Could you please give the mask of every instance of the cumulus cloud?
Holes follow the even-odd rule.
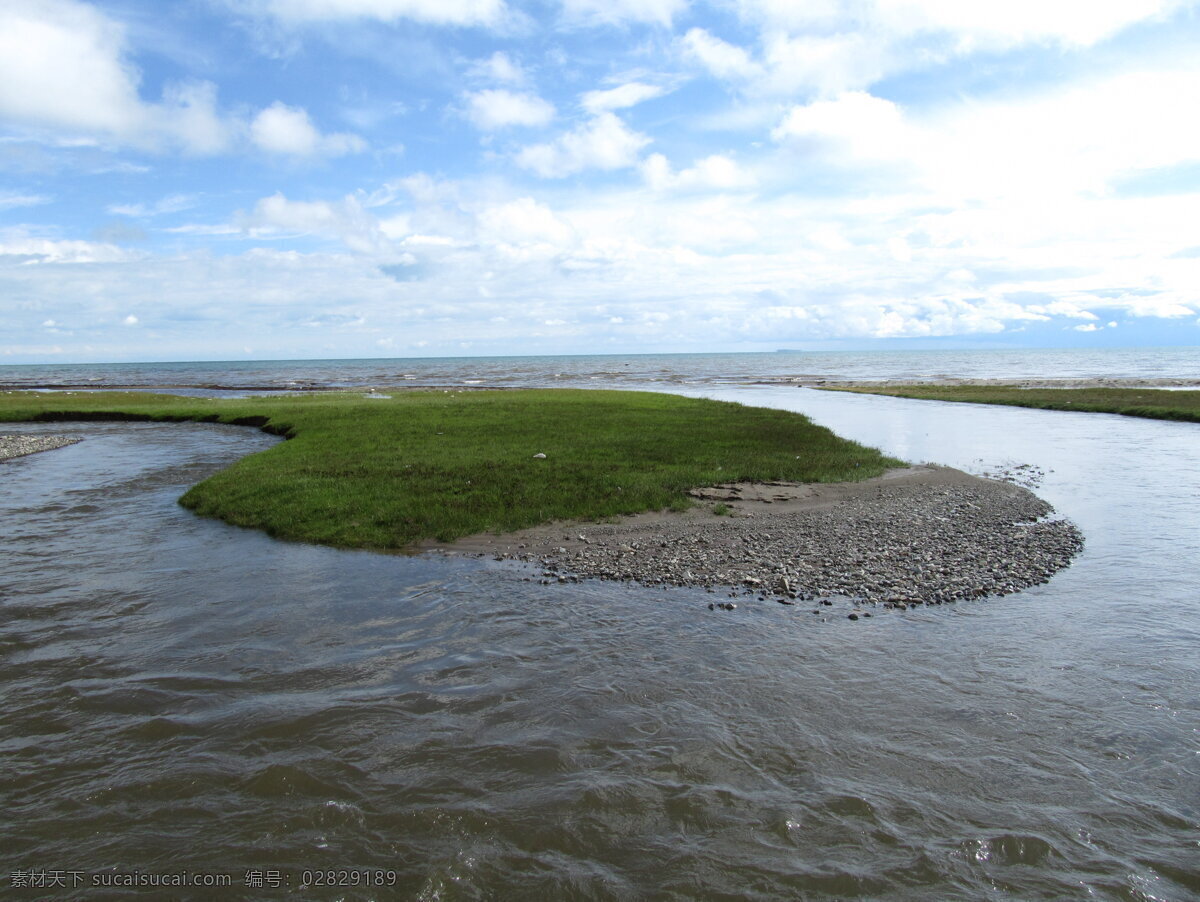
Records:
[[[551,121],[555,115],[555,107],[536,95],[528,93],[517,93],[503,89],[486,89],[467,94],[465,115],[479,130],[490,131],[512,126],[541,126]]]
[[[498,24],[508,12],[503,0],[256,0],[251,7],[286,22],[299,24],[338,20],[371,19],[388,22],[406,19],[435,25],[484,26]]]
[[[516,158],[518,164],[545,178],[560,178],[588,169],[612,170],[633,166],[641,149],[651,141],[647,136],[632,130],[613,113],[607,112],[595,116],[572,131],[562,134],[554,142],[529,146],[520,151]]]
[[[701,28],[693,28],[684,35],[681,43],[686,54],[697,61],[718,79],[737,81],[747,81],[761,77],[764,73],[763,67],[752,60],[750,54],[742,47],[729,43]]]
[[[794,32],[815,30],[828,33],[848,30],[847,26],[867,27],[902,38],[921,33],[943,33],[953,36],[960,50],[993,49],[1036,41],[1052,41],[1081,46],[1092,45],[1136,23],[1162,17],[1185,5],[1187,0],[1095,0],[1082,5],[1078,0],[1010,0],[1004,3],[968,3],[943,0],[821,0],[799,4],[790,0],[738,0],[737,7],[742,19],[770,28]]]
[[[903,154],[910,143],[901,111],[893,102],[862,92],[847,92],[834,99],[793,106],[772,133],[774,140],[784,142],[810,142],[817,145],[833,145],[836,150],[861,158],[892,157]]]
[[[224,152],[232,147],[242,128],[241,123],[218,110],[216,85],[206,82],[191,82],[183,84],[170,84],[164,90],[162,104],[150,106],[152,124],[149,130],[156,145],[178,146],[188,153],[200,155],[210,155]],[[157,140],[156,132],[166,140]]]
[[[1200,163],[1190,121],[1177,110],[1200,106],[1200,79],[1194,68],[1175,71],[1124,73],[1023,97],[1009,97],[988,102],[955,102],[916,116],[893,102],[858,90],[789,107],[770,135],[808,164],[846,170],[888,172],[890,191],[924,190],[940,202],[990,201],[999,205],[996,210],[1046,203],[1046,198],[1111,194],[1129,175]],[[1055,221],[1055,211],[1049,210],[1035,217],[1038,222]]]
[[[177,147],[189,153],[210,154],[228,149],[237,127],[217,111],[215,87],[207,82],[168,83],[158,104],[143,101],[139,94],[139,72],[127,59],[128,50],[124,28],[91,6],[72,0],[14,0],[0,7],[0,116],[31,125],[95,136],[148,149]]]
[[[664,94],[665,90],[660,87],[635,81],[626,83],[611,89],[589,91],[582,96],[581,103],[585,110],[593,114],[631,107]]]
[[[1200,295],[1193,175],[1200,158],[1189,111],[1200,107],[1200,70],[1181,54],[1146,59],[1154,29],[1089,56],[1081,48],[1174,8],[1164,0],[1103,1],[1071,20],[1054,0],[1001,7],[934,0],[728,0],[687,11],[683,0],[567,0],[562,5],[442,0],[246,0],[285,24],[326,22],[363,67],[378,63],[371,41],[420,40],[449,63],[429,80],[481,131],[546,127],[576,97],[571,121],[510,148],[514,163],[555,183],[507,179],[494,147],[479,172],[477,149],[425,144],[445,109],[413,100],[407,109],[417,160],[436,153],[437,178],[397,172],[388,183],[347,196],[298,193],[278,158],[335,156],[366,148],[298,105],[250,103],[201,80],[172,83],[154,97],[145,92],[126,32],[110,17],[125,6],[65,0],[10,0],[0,4],[0,115],[23,137],[0,144],[6,162],[36,141],[43,156],[97,157],[111,145],[196,154],[260,150],[241,176],[265,173],[274,183],[250,197],[244,213],[213,213],[216,224],[164,221],[168,252],[122,249],[132,223],[83,222],[89,205],[141,220],[229,202],[228,185],[204,184],[214,167],[170,167],[194,197],[163,195],[161,178],[108,181],[56,227],[0,230],[0,266],[33,343],[67,322],[63,346],[95,357],[131,346],[123,318],[152,309],[156,337],[204,310],[206,354],[238,352],[248,331],[265,336],[258,352],[275,356],[355,356],[378,347],[446,353],[471,340],[482,353],[637,349],[655,332],[680,348],[719,335],[732,347],[819,339],[972,335],[1037,325],[1047,334],[1085,340],[1084,329],[1149,329],[1155,320],[1193,327]],[[556,24],[628,26],[628,55],[608,43],[602,56],[570,55],[581,35],[561,32],[543,57],[515,31],[509,52],[480,51],[479,36],[408,25],[493,25],[523,15],[516,8],[549,11]],[[706,79],[689,86],[687,101],[656,104],[672,117],[633,129],[620,111],[660,96],[683,75],[668,70],[680,61],[727,84],[732,105]],[[56,207],[33,211],[43,222],[76,188],[39,175],[0,197],[5,212],[55,198]],[[310,103],[313,111],[381,102],[350,87]],[[177,344],[155,344],[155,353],[196,356],[195,328],[179,326]],[[946,81],[923,77],[876,86],[886,76],[949,63]],[[329,183],[359,185],[372,172],[349,161]],[[986,56],[987,72],[957,65],[974,50],[1023,50]],[[533,59],[539,84],[553,84],[559,111],[533,90]],[[681,38],[643,67],[672,38],[652,28],[682,23]],[[340,329],[357,334],[352,344],[317,344]],[[988,74],[1012,65],[1023,75],[998,85]],[[384,130],[378,116],[352,128]],[[715,140],[699,117],[723,129]]]
[[[147,112],[137,94],[138,75],[125,60],[125,30],[91,6],[71,0],[11,0],[0,7],[0,114],[18,120],[126,135],[144,128]]]
[[[259,353],[350,356],[394,335],[399,350],[425,340],[434,353],[452,353],[457,341],[476,341],[481,352],[537,352],[536,332],[552,335],[558,352],[646,347],[655,322],[678,348],[719,332],[732,347],[793,341],[997,333],[1027,323],[1088,325],[1092,309],[1146,317],[1195,317],[1200,275],[1190,259],[1164,268],[1160,251],[1195,214],[1188,198],[1114,199],[1072,211],[1069,234],[1059,223],[1042,232],[1027,214],[1009,221],[995,208],[930,208],[924,195],[846,198],[766,194],[750,198],[685,192],[653,195],[645,188],[569,193],[555,188],[556,203],[527,192],[498,200],[484,199],[478,182],[449,183],[414,177],[406,180],[389,238],[357,196],[331,201],[297,201],[280,194],[264,198],[242,219],[246,238],[269,246],[234,255],[128,256],[113,266],[30,265],[18,259],[0,259],[14,291],[38,304],[32,329],[49,318],[76,326],[82,319],[62,298],[119,297],[119,304],[100,311],[113,324],[132,310],[155,309],[155,328],[168,348],[170,311],[203,308],[211,320],[207,349],[240,348],[248,329],[266,337]],[[324,349],[305,338],[317,316],[324,323],[358,323],[347,343]],[[352,254],[288,241],[305,234],[360,250]],[[0,253],[22,239],[0,237]],[[445,219],[452,207],[465,225]],[[341,308],[329,298],[345,298],[352,308]],[[909,259],[898,266],[897,248]],[[57,245],[60,262],[69,248]]]
[[[22,229],[9,229],[0,232],[0,264],[18,265],[25,266],[40,264],[117,263],[137,259],[141,256],[110,243],[76,240],[56,240],[34,236]]]
[[[470,73],[475,77],[488,81],[512,84],[523,84],[527,77],[525,70],[504,51],[496,51],[486,59],[476,61],[470,68]]]
[[[1168,293],[1145,295],[1131,292],[1116,298],[1116,306],[1122,307],[1132,316],[1145,318],[1149,317],[1174,319],[1196,315],[1196,304],[1189,305],[1180,302],[1180,298],[1174,297]]]
[[[647,185],[656,190],[678,189],[710,189],[721,190],[753,187],[755,183],[753,175],[747,172],[731,157],[719,154],[712,155],[697,161],[692,167],[676,172],[664,155],[656,153],[646,158],[641,165],[642,173]]]
[[[987,195],[1020,194],[1107,193],[1119,175],[1200,161],[1191,121],[1178,111],[1200,107],[1200,71],[1193,68],[1173,71],[1123,73],[1046,92],[1036,96],[984,104],[954,106],[923,124],[924,148],[931,184],[963,194]]]
[[[386,250],[391,246],[377,219],[365,210],[357,197],[350,195],[339,202],[288,200],[281,192],[259,200],[251,214],[241,216],[240,224],[244,231],[254,236],[291,235],[315,235],[335,238],[352,250],[363,253],[370,253]]]
[[[487,246],[499,249],[510,259],[528,260],[553,257],[577,244],[577,234],[571,226],[553,212],[550,207],[529,197],[523,197],[510,202],[489,206],[478,212],[476,219],[481,241]]]
[[[277,102],[259,113],[250,124],[251,139],[258,148],[269,153],[285,155],[302,156],[324,155],[333,156],[359,152],[365,149],[365,142],[357,136],[344,133],[322,135],[313,124],[307,112],[302,108],[294,108]]]
[[[564,14],[569,20],[585,22],[591,24],[608,24],[641,23],[670,26],[675,16],[687,8],[686,0],[561,0]]]
[[[1082,46],[1094,44],[1136,23],[1165,15],[1184,4],[1175,0],[1097,0],[1082,5],[1076,0],[1013,0],[1000,4],[955,3],[944,0],[876,0],[875,11],[887,29],[903,34],[931,31],[946,31],[958,36],[965,49],[1002,47],[1034,41],[1052,40]]]
[[[249,124],[219,108],[216,85],[205,81],[168,82],[159,102],[144,101],[139,92],[140,73],[131,62],[124,28],[90,5],[72,0],[12,0],[0,7],[0,115],[13,121],[153,151],[180,150],[186,154],[209,155],[228,152],[244,144],[246,135],[261,148],[275,153],[335,155],[363,150],[366,144],[357,136],[345,134],[320,135],[304,110],[275,104],[260,112]]]
[[[1016,0],[1004,3],[970,3],[951,0],[822,0],[800,3],[789,0],[738,0],[737,11],[745,23],[758,28],[758,33],[746,47],[730,43],[701,28],[692,28],[680,41],[685,55],[746,94],[761,97],[815,95],[827,98],[848,91],[863,90],[893,74],[922,69],[977,52],[1001,52],[1024,46],[1049,44],[1078,50],[1097,44],[1134,25],[1166,18],[1195,0],[1102,0],[1081,6],[1077,0]]]

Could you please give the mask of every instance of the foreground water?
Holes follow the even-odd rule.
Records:
[[[914,461],[932,460],[977,471],[1026,462],[1048,471],[1039,492],[1080,525],[1088,544],[1076,564],[1045,586],[1004,598],[846,620],[763,602],[710,613],[707,593],[603,584],[541,585],[522,570],[488,561],[390,557],[287,544],[190,515],[174,503],[186,486],[273,439],[244,428],[144,424],[54,425],[87,437],[76,446],[0,464],[0,684],[5,688],[0,717],[0,883],[14,898],[214,898],[1191,899],[1200,897],[1200,528],[1200,443],[1195,425],[746,386],[704,393],[804,411],[839,432]],[[122,879],[186,881],[169,889],[102,886]],[[67,885],[21,891],[13,883],[40,879]]]

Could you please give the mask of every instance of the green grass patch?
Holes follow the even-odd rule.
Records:
[[[1200,391],[1120,388],[1025,389],[1016,386],[920,385],[892,385],[876,387],[861,386],[828,388],[824,390],[847,391],[928,400],[1004,405],[1057,410],[1107,413],[1146,418],[1200,422]]]
[[[386,401],[345,394],[211,400],[138,393],[0,393],[0,421],[106,419],[216,422],[258,426],[291,439],[245,458],[187,491],[180,503],[196,512],[287,539],[356,548],[398,549],[426,539],[449,540],[479,532],[506,532],[560,519],[598,520],[650,510],[687,508],[689,489],[730,481],[843,481],[872,477],[903,463],[845,439],[795,413],[656,393],[574,390],[454,392],[407,390]]]

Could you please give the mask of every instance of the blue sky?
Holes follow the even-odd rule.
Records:
[[[732,350],[891,346],[1194,346],[1200,336],[1200,2],[1185,0],[1013,0],[991,4],[940,0],[181,0],[6,0],[0,7],[0,363]]]

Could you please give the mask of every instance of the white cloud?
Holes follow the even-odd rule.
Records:
[[[832,29],[849,13],[848,4],[843,0],[808,0],[800,4],[793,0],[736,0],[737,11],[743,20],[776,29],[791,30]]]
[[[789,0],[737,0],[741,18],[768,28],[793,32],[843,33],[851,29],[873,31],[901,38],[924,33],[943,33],[953,37],[961,51],[983,48],[995,49],[1037,41],[1052,41],[1081,46],[1092,45],[1136,23],[1162,17],[1185,5],[1187,0],[1013,0],[1002,3],[975,3],[958,0],[822,0],[800,3]]]
[[[729,82],[748,95],[764,97],[818,96],[828,98],[847,91],[864,90],[891,74],[928,68],[955,57],[981,52],[999,52],[1022,46],[1051,44],[1074,49],[1087,48],[1141,22],[1160,20],[1186,6],[1195,5],[1195,0],[1099,0],[1085,4],[1075,0],[1017,0],[1003,3],[963,2],[959,0],[818,0],[802,3],[785,0],[738,0],[740,18],[760,29],[751,46],[733,45],[700,28],[692,28],[682,39],[683,51],[718,78]]]
[[[753,87],[754,92],[774,96],[790,96],[814,92],[824,97],[873,84],[891,71],[906,68],[893,48],[870,33],[850,32],[830,35],[803,35],[791,37],[780,33],[769,34],[764,41],[762,61],[765,73]]]
[[[127,59],[125,29],[91,6],[71,0],[13,0],[0,8],[0,116],[19,122],[126,143],[148,149],[176,146],[189,153],[210,154],[227,149],[236,127],[216,112],[216,87],[203,81],[166,85],[161,103],[144,103],[139,94],[139,72]]]
[[[243,145],[247,135],[261,148],[276,153],[336,155],[364,150],[363,139],[347,134],[320,135],[304,110],[275,104],[259,113],[250,125],[218,108],[216,85],[201,80],[165,84],[160,103],[143,101],[139,93],[140,71],[129,61],[125,29],[93,7],[75,0],[12,0],[0,7],[0,118],[67,133],[68,140],[113,142],[152,151],[180,150],[186,154],[209,155],[227,152]]]
[[[0,233],[0,262],[24,266],[57,263],[74,264],[97,263],[116,263],[135,259],[139,256],[110,243],[73,240],[56,240],[31,236],[23,229],[8,229]]]
[[[184,194],[173,194],[162,198],[152,204],[112,204],[106,208],[109,213],[134,218],[146,218],[183,211],[194,206],[196,202],[195,196]]]
[[[240,224],[245,231],[256,237],[284,234],[297,235],[319,235],[338,239],[352,250],[362,253],[374,253],[391,247],[376,218],[366,212],[357,198],[351,195],[336,203],[321,201],[293,201],[278,193],[259,200],[251,214],[242,217]]]
[[[511,126],[539,126],[547,124],[555,117],[555,107],[536,95],[527,93],[516,93],[503,89],[487,89],[466,94],[467,108],[464,114],[479,130],[490,131]]]
[[[163,229],[166,233],[185,235],[218,237],[240,235],[243,231],[241,226],[230,223],[190,223]]]
[[[484,80],[511,84],[523,84],[527,77],[523,68],[506,53],[502,51],[495,51],[490,58],[477,61],[471,68],[471,74]]]
[[[299,156],[325,155],[334,156],[364,151],[366,144],[359,136],[345,133],[322,135],[313,125],[307,112],[302,108],[294,108],[277,102],[259,113],[250,125],[251,139],[257,147],[269,153]]]
[[[508,12],[503,0],[260,0],[255,5],[263,12],[290,23],[308,23],[336,20],[371,19],[389,22],[405,19],[441,25],[478,26],[494,25],[501,21]]]
[[[1105,193],[1117,175],[1200,160],[1200,149],[1190,117],[1180,111],[1200,108],[1200,70],[1187,69],[1173,72],[1127,73],[1046,93],[1037,97],[951,108],[922,126],[930,185],[966,194],[998,196],[1012,193],[1057,195],[1080,192]]]
[[[138,324],[139,320],[137,316],[130,314],[125,317],[122,321],[124,325],[130,326]]]
[[[911,143],[901,112],[894,103],[863,92],[848,92],[834,99],[793,106],[772,133],[774,140],[783,142],[797,141],[831,145],[839,152],[848,152],[858,158],[894,157],[905,153]]]
[[[479,212],[478,219],[482,240],[492,243],[508,243],[512,245],[539,245],[555,251],[560,248],[572,245],[576,240],[575,230],[558,218],[549,207],[527,196],[508,203],[491,206]]]
[[[589,112],[595,114],[603,112],[631,107],[664,94],[664,88],[635,81],[624,84],[612,89],[591,91],[584,94],[581,99],[582,106]]]
[[[722,190],[752,187],[756,181],[752,174],[748,173],[731,157],[715,154],[699,160],[691,167],[678,172],[673,171],[669,162],[664,155],[656,153],[649,156],[642,162],[642,173],[647,185],[656,190],[681,189],[709,189]]]
[[[1179,111],[1200,107],[1200,70],[1184,69],[1176,71],[1124,73],[1031,96],[984,102],[957,102],[918,116],[907,114],[897,104],[861,91],[846,92],[830,99],[790,107],[771,135],[807,162],[844,170],[888,172],[892,191],[924,190],[940,203],[987,199],[1008,208],[1017,203],[1047,205],[1047,198],[1109,194],[1129,175],[1200,162],[1200,151],[1190,119]],[[1036,221],[1054,220],[1054,207],[1036,217]]]
[[[682,39],[682,45],[686,54],[700,62],[712,75],[722,80],[745,81],[760,78],[764,73],[762,66],[753,61],[751,57],[744,48],[727,42],[700,28],[691,28]]]
[[[952,0],[876,0],[874,11],[887,29],[903,34],[931,31],[945,31],[957,35],[969,50],[976,46],[1001,47],[1037,41],[1052,40],[1075,45],[1092,45],[1136,23],[1161,16],[1182,5],[1174,0],[1070,0],[1008,0],[1004,3],[965,3]]]
[[[1075,300],[1063,299],[1044,305],[1037,305],[1036,311],[1059,316],[1091,320],[1099,320],[1093,312],[1081,308]]]
[[[320,135],[312,124],[306,111],[276,103],[258,114],[251,124],[251,138],[258,147],[268,152],[289,154],[308,155],[316,151],[320,142]]]
[[[651,140],[646,136],[632,130],[613,113],[606,112],[598,115],[575,129],[560,136],[554,142],[526,147],[516,156],[517,163],[545,178],[559,178],[588,169],[612,170],[632,166],[637,162],[638,152]]]
[[[43,195],[24,194],[20,194],[8,192],[0,192],[0,209],[43,205],[51,202],[51,198]]]
[[[1195,317],[1200,271],[1192,259],[1162,260],[1195,216],[1190,198],[1084,199],[1063,221],[1044,225],[1033,208],[1006,210],[993,205],[930,206],[926,194],[810,198],[767,191],[761,196],[653,193],[643,187],[604,192],[554,190],[555,204],[533,193],[485,199],[494,182],[447,183],[413,177],[391,242],[355,196],[332,202],[264,198],[244,220],[248,236],[280,245],[236,255],[196,254],[130,257],[108,266],[50,266],[0,258],[13,293],[37,305],[29,316],[31,347],[47,317],[68,324],[76,337],[55,335],[78,352],[90,322],[118,323],[130,310],[154,309],[161,352],[184,356],[194,337],[169,327],[172,311],[206,310],[205,348],[239,353],[248,332],[261,336],[255,352],[269,356],[354,356],[390,335],[407,347],[424,340],[431,353],[452,353],[458,341],[476,341],[481,353],[650,348],[647,327],[658,321],[663,339],[680,349],[718,333],[730,348],[837,338],[967,335],[1004,331],[1025,322],[1101,325],[1087,314],[1093,309],[1150,317]],[[362,252],[301,252],[287,245],[287,236],[302,232],[360,247]],[[346,324],[344,344],[321,346],[335,331],[304,326],[318,319]],[[451,207],[467,218],[463,231],[430,232]],[[555,319],[554,345],[538,345],[530,336]],[[412,279],[390,278],[380,263],[412,266]],[[896,249],[910,258],[897,266]]]
[[[693,28],[681,39],[684,55],[698,62],[716,78],[729,82],[748,94],[766,97],[816,93],[823,96],[866,87],[892,71],[905,68],[906,62],[884,37],[872,32],[849,28],[830,34],[823,33],[790,35],[782,31],[769,31],[761,35],[757,55],[743,47],[729,43],[700,28]],[[926,55],[913,65],[927,65],[930,58]]]
[[[217,111],[217,87],[205,81],[183,84],[168,85],[164,90],[162,106],[153,107],[157,130],[166,136],[168,145],[177,145],[190,154],[209,155],[223,152],[231,147],[242,128],[241,123]]]
[[[1010,8],[923,0],[745,0],[740,25],[724,15],[667,2],[558,4],[280,0],[273,5],[284,24],[340,20],[323,31],[365,68],[396,47],[429,49],[431,60],[405,56],[386,65],[430,65],[412,76],[404,126],[414,160],[433,161],[437,179],[401,170],[372,192],[371,173],[393,162],[329,166],[329,184],[363,185],[359,193],[310,193],[308,174],[257,152],[238,172],[239,191],[259,176],[275,182],[240,202],[247,211],[196,224],[166,215],[233,202],[229,184],[206,183],[215,167],[173,161],[148,177],[106,179],[108,212],[172,225],[163,251],[122,249],[93,192],[80,195],[77,213],[51,227],[0,230],[0,267],[32,345],[66,322],[62,346],[93,357],[131,346],[123,318],[152,309],[156,336],[202,309],[214,340],[236,354],[252,332],[258,354],[344,357],[387,345],[445,353],[474,340],[480,353],[637,349],[652,328],[680,349],[718,334],[730,346],[838,338],[982,334],[1037,323],[1049,334],[1086,341],[1075,326],[1167,331],[1172,323],[1192,328],[1200,297],[1193,172],[1200,156],[1190,112],[1200,108],[1200,68],[1169,53],[1145,55],[1164,31],[1152,29],[1089,53],[1086,45],[1167,7],[1147,0],[1105,1],[1069,21],[1051,0],[1039,19],[1025,0]],[[154,47],[155,69],[141,81],[132,40],[109,16],[147,4],[0,0],[0,117],[13,127],[0,152],[20,172],[28,146],[51,162],[0,196],[5,213],[53,198],[55,206],[33,211],[40,223],[59,213],[77,181],[54,181],[53,164],[106,158],[113,146],[196,154],[260,151],[288,158],[361,151],[362,139],[323,130],[400,131],[390,99],[331,80],[331,94],[295,106],[251,100],[238,86],[190,81],[157,88],[162,71],[187,70],[187,56]],[[488,154],[449,145],[440,95],[484,132],[550,124],[557,111],[533,90],[536,80],[572,119],[511,145],[484,134]],[[728,83],[729,104],[706,78],[635,130],[622,112],[680,83],[679,59]],[[576,51],[581,35],[550,26],[678,23],[680,36],[632,27],[599,55]],[[516,8],[538,11],[502,45],[410,24],[480,24],[526,16]],[[287,63],[307,85],[309,62],[327,66],[330,40],[314,40]],[[315,322],[357,332],[357,344],[321,346]],[[956,63],[974,50],[1018,47],[1020,54],[986,56],[986,70]],[[503,155],[540,177],[594,176],[547,184],[496,165]],[[178,343],[154,351],[194,357],[195,338],[180,325]],[[921,77],[871,89],[882,77],[925,68]],[[196,196],[162,196],[167,175]],[[84,345],[105,328],[112,344]],[[56,70],[39,53],[69,58]],[[530,346],[538,329],[556,343]],[[355,109],[389,113],[353,120]]]
[[[138,74],[124,61],[125,37],[123,29],[91,6],[71,0],[9,0],[0,7],[0,115],[29,122],[123,135],[144,130],[147,113],[137,94]]]
[[[1145,296],[1134,294],[1120,296],[1114,305],[1126,309],[1129,314],[1136,317],[1177,318],[1194,316],[1198,310],[1192,308],[1198,305],[1189,306],[1170,296]]]
[[[619,24],[631,22],[670,26],[674,17],[686,8],[686,0],[561,0],[563,11],[568,19],[595,24]]]

